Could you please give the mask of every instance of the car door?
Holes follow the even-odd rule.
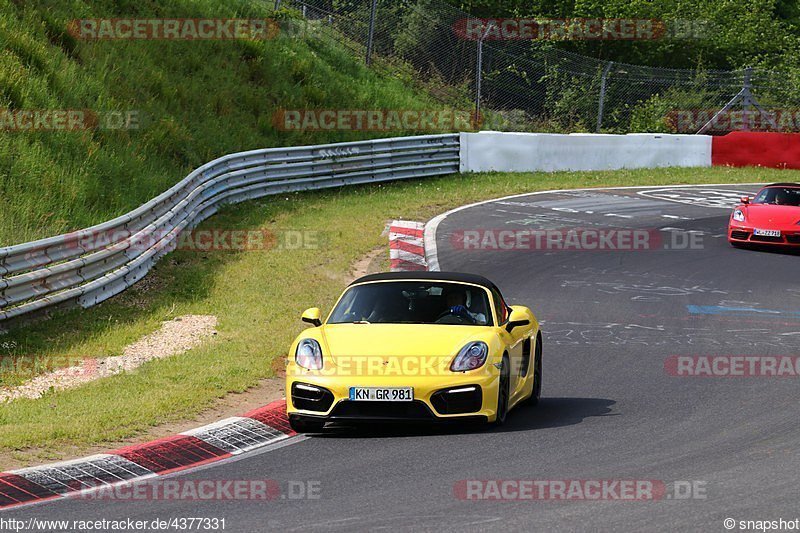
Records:
[[[491,291],[497,316],[498,330],[500,337],[507,348],[510,365],[510,395],[512,403],[520,393],[524,385],[527,370],[525,358],[523,354],[524,328],[516,328],[509,333],[506,328],[510,313],[510,309],[505,302],[500,292],[496,289]]]

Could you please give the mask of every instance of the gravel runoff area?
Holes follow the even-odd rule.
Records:
[[[207,338],[216,334],[217,317],[209,315],[185,315],[163,323],[160,329],[125,347],[122,355],[96,359],[90,358],[84,359],[80,364],[59,369],[37,376],[21,385],[0,389],[0,403],[21,398],[36,399],[52,389],[58,390],[76,387],[85,383],[135,369],[150,360],[163,358],[183,353],[199,345]]]

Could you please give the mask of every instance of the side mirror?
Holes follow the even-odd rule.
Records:
[[[515,307],[512,307],[508,322],[507,321],[506,329],[509,333],[517,327],[529,325],[530,321],[526,313],[523,311]]]
[[[750,197],[748,196],[742,196],[740,199],[741,203],[744,204],[749,204],[750,202]]]
[[[321,314],[319,308],[313,307],[315,308],[310,308],[304,311],[301,317],[302,321],[309,323],[317,327],[321,326],[322,323],[320,318]]]

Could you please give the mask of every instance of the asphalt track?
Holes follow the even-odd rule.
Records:
[[[500,430],[336,430],[321,436],[292,439],[282,446],[179,475],[180,479],[274,479],[284,486],[291,481],[313,481],[321,488],[319,499],[282,498],[272,501],[99,501],[66,499],[4,513],[0,517],[63,519],[167,519],[175,517],[225,517],[227,531],[358,530],[387,528],[420,531],[504,529],[538,531],[725,531],[722,520],[787,520],[800,517],[798,377],[676,377],[664,370],[669,356],[798,355],[800,344],[800,291],[797,255],[734,249],[723,239],[731,200],[756,188],[740,186],[577,191],[519,196],[460,209],[440,221],[436,235],[440,268],[485,274],[497,283],[510,302],[529,305],[542,321],[545,338],[543,400],[537,408],[517,408]],[[591,480],[596,479],[658,480],[666,485],[669,495],[656,501],[475,501],[456,498],[453,486],[465,479]],[[657,249],[633,251],[549,250],[466,250],[458,243],[463,231],[479,230],[630,228],[665,235]],[[696,235],[692,249],[672,249],[673,235]],[[675,483],[700,488],[689,498],[677,498]]]

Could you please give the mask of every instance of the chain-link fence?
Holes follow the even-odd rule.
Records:
[[[800,92],[797,85],[780,73],[757,69],[729,71],[672,69],[626,64],[596,59],[564,50],[552,39],[502,39],[490,21],[476,19],[440,0],[278,0],[276,6],[300,10],[311,32],[340,40],[372,66],[396,75],[406,73],[410,81],[420,84],[444,102],[464,108],[481,108],[484,129],[543,131],[651,132],[694,133],[702,129],[711,133],[740,129],[800,130]]]

